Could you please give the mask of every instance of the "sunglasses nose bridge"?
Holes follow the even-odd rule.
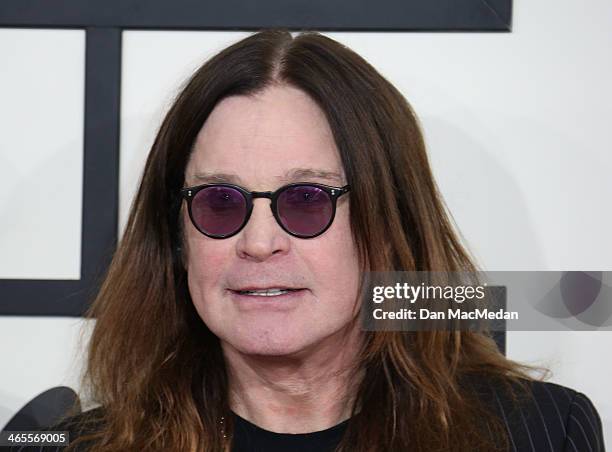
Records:
[[[273,192],[250,192],[250,199],[249,206],[244,223],[243,228],[249,227],[249,223],[265,221],[273,221],[275,225],[277,225],[283,228],[275,211],[275,197]],[[253,215],[256,210],[256,204],[254,201],[259,198],[267,198],[269,201],[269,209],[268,213],[265,213],[266,206],[259,206],[265,210],[260,212],[258,215],[258,219],[254,220]],[[258,228],[263,224],[257,223]],[[266,203],[262,199],[261,203]]]
[[[274,213],[274,193],[270,191],[265,191],[261,192],[253,191],[254,192],[250,192],[251,198],[253,200],[259,198],[266,198],[270,200],[271,201],[270,206],[270,207]]]
[[[265,198],[272,199],[273,193],[269,191],[257,192],[259,191],[252,191],[254,192],[250,192],[253,199],[260,198]]]

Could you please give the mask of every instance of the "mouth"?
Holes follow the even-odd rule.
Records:
[[[235,303],[235,307],[241,312],[245,313],[249,312],[253,313],[262,312],[270,313],[273,312],[286,313],[291,312],[309,300],[308,289],[282,286],[258,287],[254,286],[245,286],[235,289],[227,289],[230,295],[230,299]]]
[[[238,289],[236,290],[230,289],[230,291],[236,294],[244,296],[263,297],[276,297],[297,292],[301,291],[306,289],[298,288],[274,287],[268,288],[252,288]]]

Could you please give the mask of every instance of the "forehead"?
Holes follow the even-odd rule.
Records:
[[[201,182],[197,175],[233,174],[244,183],[251,185],[263,184],[268,185],[275,180],[287,179],[294,175],[336,173],[340,179],[344,178],[340,159],[331,130],[324,113],[310,97],[299,89],[284,85],[271,87],[253,96],[234,96],[223,99],[213,110],[197,136],[189,163],[186,170],[187,182]]]

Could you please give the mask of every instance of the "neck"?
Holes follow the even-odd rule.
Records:
[[[228,369],[230,396],[230,406],[235,413],[266,430],[282,433],[306,433],[327,429],[349,418],[361,372],[356,367],[356,360],[361,344],[362,334],[359,328],[353,328],[348,332],[340,332],[295,354],[279,356],[245,354],[225,342],[221,342]]]

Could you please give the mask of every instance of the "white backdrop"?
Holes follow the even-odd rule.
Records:
[[[513,33],[327,33],[360,53],[404,93],[421,118],[434,171],[448,207],[470,248],[486,270],[612,270],[612,147],[609,134],[612,114],[612,3],[605,0],[578,2],[544,0],[514,1]],[[0,278],[79,278],[84,67],[84,32],[76,30],[3,30],[0,38]],[[123,35],[120,184],[120,231],[157,127],[182,82],[210,55],[249,33],[225,32],[126,31]],[[0,317],[0,356],[4,357],[0,374],[0,427],[27,401],[49,387],[64,384],[75,387],[81,362],[77,341],[81,321],[76,319]],[[554,381],[582,391],[592,399],[602,416],[607,443],[612,445],[611,332],[509,332],[508,351],[510,358],[551,367]],[[39,223],[32,225],[32,211],[40,212]]]

